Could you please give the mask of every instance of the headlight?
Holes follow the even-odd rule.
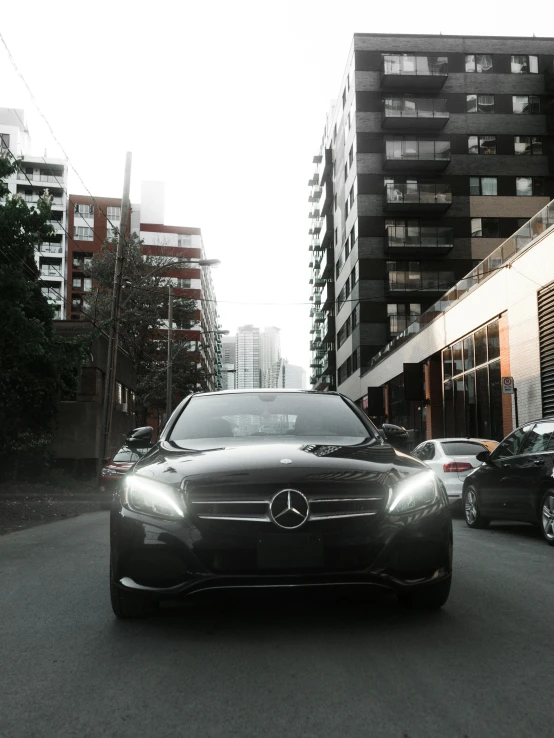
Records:
[[[435,503],[439,500],[439,495],[437,482],[433,471],[425,471],[409,477],[399,482],[395,488],[391,490],[391,495],[388,509],[388,513],[397,514],[409,513],[429,506]]]
[[[124,504],[133,511],[157,517],[173,519],[182,519],[185,514],[185,505],[181,494],[175,491],[173,487],[141,476],[132,475],[125,478]]]

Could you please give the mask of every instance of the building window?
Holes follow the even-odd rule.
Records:
[[[8,150],[10,145],[10,135],[6,133],[0,133],[0,150]]]
[[[79,277],[73,277],[72,284],[73,288],[77,289],[81,289],[82,287],[82,279]]]
[[[387,313],[389,325],[389,335],[391,339],[401,333],[421,315],[421,304],[417,303],[401,303],[399,304],[387,304]]]
[[[89,204],[75,204],[75,214],[82,217],[93,217],[94,213],[93,205]]]
[[[107,209],[107,217],[110,219],[115,219],[119,220],[121,217],[121,207],[119,206],[108,206]]]
[[[540,114],[540,97],[536,95],[512,95],[513,111],[514,114]]]
[[[83,288],[85,292],[90,292],[92,289],[92,279],[90,278],[85,277],[83,281],[84,282],[84,286]]]
[[[500,236],[499,229],[499,218],[471,218],[471,235],[475,238],[479,237],[488,238],[492,237],[497,238]]]
[[[444,432],[446,436],[491,438],[499,440],[503,438],[502,417],[502,397],[499,352],[500,347],[498,321],[496,320],[442,351],[443,368]]]
[[[511,55],[511,72],[516,74],[527,73],[531,73],[538,74],[538,56],[532,55]]]
[[[470,195],[484,196],[487,195],[497,195],[497,177],[470,177]]]
[[[493,71],[493,66],[492,55],[488,54],[466,54],[465,59],[465,71],[469,73],[472,72],[484,73]]]
[[[492,135],[470,135],[468,138],[468,153],[473,154],[496,154],[496,136]]]
[[[334,198],[334,209],[336,212],[337,208],[337,196],[335,193]]]
[[[542,138],[539,136],[514,136],[514,153],[517,155],[542,155],[543,151],[542,146]]]
[[[177,243],[178,247],[185,247],[190,248],[192,245],[192,237],[191,235],[183,234],[178,234],[177,241],[179,242]]]
[[[90,227],[76,226],[74,229],[74,239],[78,240],[89,241],[93,241],[93,231]]]
[[[543,180],[539,177],[516,177],[516,196],[540,196],[544,194]]]
[[[348,163],[349,167],[351,168],[353,164],[353,159],[354,155],[353,148],[353,143],[352,145],[349,152]]]
[[[81,310],[82,304],[80,299],[73,299],[72,302],[72,311],[75,312],[81,312]]]
[[[345,163],[344,169],[345,183],[348,178],[348,165],[349,164]]]
[[[494,95],[482,94],[468,94],[466,97],[466,111],[469,113],[494,113]]]
[[[346,103],[346,97],[347,93],[346,92],[346,87],[343,91],[342,98],[342,106],[344,110]]]

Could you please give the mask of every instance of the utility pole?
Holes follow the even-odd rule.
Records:
[[[172,340],[173,318],[173,305],[174,291],[173,284],[169,283],[168,310],[167,348],[167,366],[166,409],[166,424],[169,419],[172,409]]]
[[[127,224],[130,212],[130,185],[132,156],[131,152],[127,152],[126,156],[122,204],[120,228],[115,262],[109,338],[106,366],[101,434],[97,472],[97,476],[99,480],[104,458],[108,455],[110,448],[110,439],[113,411],[113,403],[117,362],[121,286],[122,288],[122,273],[124,257],[124,246],[127,235]]]

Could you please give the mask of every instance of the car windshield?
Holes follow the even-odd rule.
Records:
[[[136,451],[132,451],[129,449],[121,449],[117,453],[113,458],[113,462],[136,462],[140,458],[140,454]]]
[[[452,457],[457,456],[474,456],[483,451],[487,448],[480,443],[475,442],[457,441],[449,441],[441,444],[445,454]]]
[[[226,438],[302,436],[319,437],[353,437],[357,439],[376,436],[377,432],[365,426],[355,413],[340,396],[296,393],[239,393],[233,394],[210,395],[193,397],[184,409],[168,437],[174,441],[202,438]]]

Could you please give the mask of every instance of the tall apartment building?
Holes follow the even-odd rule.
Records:
[[[40,197],[46,192],[51,196],[52,226],[53,234],[48,242],[41,243],[36,252],[36,261],[44,294],[55,309],[55,319],[61,319],[65,314],[68,229],[67,224],[67,163],[63,160],[30,154],[31,140],[25,121],[25,114],[23,110],[11,108],[0,108],[0,153],[13,160],[21,159],[19,170],[6,180],[8,188],[13,195],[19,195],[31,206],[36,205]]]
[[[376,353],[390,340],[404,331],[417,317],[554,196],[552,141],[554,129],[554,38],[432,36],[355,34],[337,100],[328,116],[310,182],[310,248],[312,384],[316,389],[338,389],[358,400],[359,377]]]
[[[222,337],[222,389],[236,389],[236,374],[237,370],[236,363],[236,351],[237,335],[227,335]]]
[[[261,385],[260,368],[260,329],[250,324],[238,328],[236,340],[236,387],[239,389],[246,389],[259,388]]]
[[[280,329],[274,326],[264,328],[260,335],[260,359],[261,387],[275,387],[277,379],[274,368],[281,357]]]
[[[120,228],[121,220],[121,199],[80,195],[69,195],[68,226],[67,295],[65,316],[67,320],[77,320],[81,319],[84,297],[93,289],[92,280],[85,275],[85,269],[93,255],[100,251],[105,240],[114,238],[114,230]],[[130,218],[127,227],[131,225]]]

